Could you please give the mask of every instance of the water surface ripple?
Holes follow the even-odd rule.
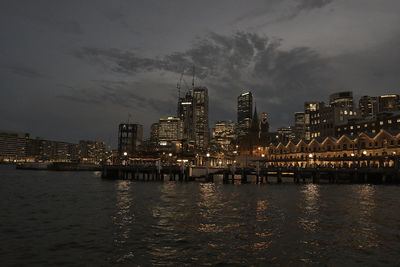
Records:
[[[400,187],[376,185],[296,185],[292,184],[276,185],[231,185],[200,183],[111,181],[101,179],[99,173],[86,172],[78,173],[70,172],[18,171],[6,166],[0,166],[0,206],[1,210],[0,231],[0,260],[3,266],[71,266],[139,265],[143,266],[228,265],[246,266],[253,265],[302,265],[353,266],[400,265]]]

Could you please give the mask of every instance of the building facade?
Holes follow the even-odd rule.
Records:
[[[400,130],[400,111],[392,113],[380,113],[375,116],[363,118],[364,119],[359,119],[349,120],[346,124],[338,125],[336,128],[336,136],[346,135],[355,136],[363,132],[368,132],[374,134],[378,133],[382,129],[391,131],[395,131]]]
[[[379,111],[379,104],[378,97],[368,96],[362,96],[359,101],[359,107],[360,113],[362,117],[367,117],[376,115]]]
[[[124,155],[130,156],[137,152],[139,147],[140,146],[142,142],[143,132],[143,126],[139,124],[131,124],[123,123],[119,125],[118,144],[118,150],[119,156],[126,156]]]
[[[396,161],[398,161],[398,156],[400,152],[400,132],[389,132],[385,130],[380,130],[377,134],[371,134],[361,133],[357,136],[351,137],[344,135],[338,138],[332,137],[313,139],[310,141],[301,140],[297,142],[290,141],[286,143],[271,144],[267,147],[263,148],[262,152],[264,156],[263,160],[270,165],[288,167],[313,167],[317,166],[324,167],[388,167],[393,166]]]
[[[0,158],[4,160],[12,160],[28,156],[27,155],[27,147],[29,140],[29,134],[27,133],[8,131],[0,131]]]
[[[400,99],[399,95],[395,94],[391,94],[389,95],[385,95],[379,96],[379,112],[394,112],[400,110]]]
[[[202,150],[207,148],[209,141],[209,132],[208,105],[209,101],[208,96],[208,89],[204,87],[195,87],[193,90],[193,112],[194,130],[194,134],[195,146],[197,150]]]
[[[251,92],[247,92],[238,96],[237,101],[237,132],[238,138],[239,138],[246,135],[249,131],[251,124],[252,120],[253,104],[253,97]]]

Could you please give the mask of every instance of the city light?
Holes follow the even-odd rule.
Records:
[[[351,157],[354,157],[356,155],[353,153],[351,153]]]
[[[265,157],[265,154],[261,154],[261,157]]]
[[[312,158],[314,156],[311,154],[309,154],[309,158]]]
[[[168,156],[171,157],[172,157],[172,153],[169,153]]]
[[[210,153],[207,153],[206,156],[209,157],[210,157]]]
[[[364,150],[362,153],[363,155],[367,155],[367,151]]]
[[[126,156],[129,154],[126,152],[124,152],[123,155]]]

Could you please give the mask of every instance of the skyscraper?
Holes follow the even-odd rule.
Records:
[[[195,141],[194,132],[194,121],[193,114],[194,116],[193,103],[193,97],[191,93],[187,92],[185,96],[186,97],[180,97],[178,101],[178,113],[177,115],[183,123],[183,139],[186,139],[186,141],[191,142]]]
[[[305,137],[305,132],[306,128],[305,121],[305,113],[303,112],[296,112],[295,115],[295,125],[293,131],[294,129],[294,134],[297,139],[304,139]]]
[[[194,132],[194,136],[195,144],[197,149],[204,149],[208,146],[209,138],[209,132],[208,109],[208,89],[205,87],[195,87],[193,90],[193,112]]]
[[[237,101],[238,99],[237,110],[237,133],[239,138],[247,134],[251,125],[252,119],[252,109],[253,97],[251,92],[247,92],[238,96]]]

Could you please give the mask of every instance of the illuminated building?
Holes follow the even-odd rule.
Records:
[[[305,140],[311,140],[311,118],[318,118],[317,115],[317,110],[319,110],[320,106],[323,106],[324,104],[323,102],[315,101],[308,101],[304,103],[304,110],[305,116],[304,114],[305,128]]]
[[[82,162],[95,163],[99,163],[104,159],[105,155],[105,143],[103,142],[87,140],[81,140],[79,143],[79,150],[80,158]]]
[[[204,87],[195,87],[193,90],[193,111],[194,133],[194,137],[196,149],[202,150],[207,148],[209,140],[209,132],[208,109],[208,89]]]
[[[400,99],[399,95],[395,94],[390,94],[392,95],[385,95],[379,96],[379,112],[392,112],[400,110]]]
[[[224,150],[228,150],[230,149],[235,138],[235,134],[234,123],[230,121],[219,121],[215,123],[215,127],[213,130],[213,142],[217,144]]]
[[[355,136],[363,132],[370,132],[374,134],[378,133],[381,129],[395,131],[400,130],[400,111],[390,113],[387,112],[383,113],[379,113],[375,116],[366,117],[362,119],[358,119],[350,120],[346,123],[336,127],[336,137],[344,134]]]
[[[166,118],[160,118],[158,125],[158,136],[159,144],[164,144],[165,142],[174,141],[181,141],[183,136],[183,123],[180,118],[172,117],[168,117]]]
[[[251,92],[247,92],[238,96],[237,101],[237,133],[239,138],[246,135],[249,131],[251,125],[252,119],[252,114],[253,110],[252,106],[253,102],[253,97]]]
[[[18,158],[25,157],[27,154],[27,146],[29,138],[29,134],[28,133],[24,133],[9,131],[1,131],[0,134],[0,158],[4,159],[5,160],[12,160]]]
[[[400,152],[400,131],[391,131],[381,130],[377,134],[368,133],[361,133],[353,137],[347,135],[343,135],[338,138],[332,137],[319,138],[308,141],[301,140],[297,142],[290,141],[285,143],[281,142],[277,144],[272,143],[261,152],[265,154],[265,160],[271,164],[277,166],[293,166],[297,167],[314,166],[330,167],[365,166],[376,167],[393,166]]]
[[[186,97],[179,98],[178,103],[178,118],[182,119],[183,125],[183,139],[184,139],[189,142],[193,142],[195,141],[195,137],[194,133],[195,129],[194,124],[194,112],[193,97],[190,92],[187,92],[185,96]]]
[[[120,156],[130,156],[134,154],[134,153],[138,151],[138,147],[140,146],[142,142],[143,130],[143,126],[139,124],[127,124],[123,123],[119,125],[118,152]]]
[[[158,139],[159,125],[158,123],[154,123],[151,125],[150,132],[150,141],[153,146],[158,144]]]
[[[359,109],[362,117],[364,117],[373,116],[377,114],[379,110],[378,99],[378,97],[366,96],[362,96],[359,101]]]
[[[34,138],[36,139],[29,139],[27,151],[27,155],[37,160],[44,161],[76,161],[80,158],[79,147],[77,144],[70,143],[66,142],[58,141],[47,140],[39,137]]]
[[[293,131],[295,138],[300,139],[304,139],[305,137],[306,128],[305,121],[305,113],[303,112],[296,112],[295,115],[294,122],[295,120],[295,125]]]
[[[290,140],[294,140],[296,136],[295,137],[294,129],[290,126],[286,127],[281,127],[277,129],[278,134],[280,142],[286,142]]]
[[[354,106],[352,92],[341,92],[330,95],[330,102],[328,106],[322,102],[317,105],[314,111],[310,112],[310,127],[311,139],[320,137],[335,136],[336,132],[335,133],[336,126],[340,125],[345,124],[351,119],[355,119],[360,118],[359,111]]]

